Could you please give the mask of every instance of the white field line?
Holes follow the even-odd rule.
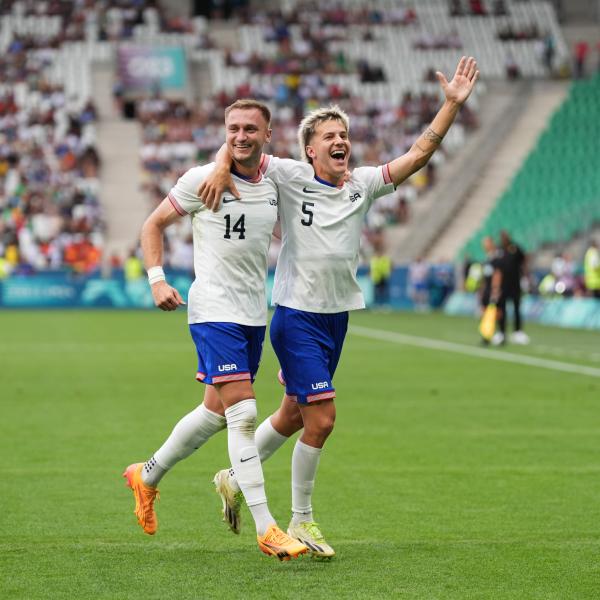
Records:
[[[437,350],[447,351],[474,357],[537,367],[553,370],[590,376],[600,378],[600,369],[593,367],[534,357],[527,355],[516,354],[500,350],[472,347],[467,345],[405,334],[380,330],[356,325],[352,325],[349,329],[350,334],[393,343]]]
[[[570,350],[544,345],[535,344],[534,346],[530,346],[531,351],[541,354],[551,354],[556,356],[576,358],[583,358],[595,362],[600,362],[600,353],[594,352],[587,353],[587,352],[580,350]]]

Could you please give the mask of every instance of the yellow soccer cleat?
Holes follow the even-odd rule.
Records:
[[[260,550],[264,553],[271,556],[275,556],[282,561],[287,561],[300,555],[307,553],[308,549],[306,545],[292,538],[285,533],[275,524],[272,524],[263,536],[256,536]]]
[[[287,533],[291,537],[301,542],[308,547],[310,553],[313,557],[322,558],[331,558],[336,555],[334,550],[325,540],[316,522],[302,522],[295,525],[290,521]]]
[[[158,489],[147,485],[143,482],[141,474],[142,473],[143,463],[136,463],[129,466],[122,475],[127,480],[126,485],[132,489],[135,499],[135,508],[134,512],[138,521],[145,533],[152,535],[156,532],[158,525],[156,514],[154,510],[154,501],[159,498],[159,493]]]
[[[216,473],[213,482],[216,488],[216,492],[220,495],[223,505],[222,514],[223,512],[223,521],[226,522],[233,533],[239,534],[241,530],[241,507],[244,499],[242,491],[235,491],[230,482],[229,475],[229,469],[223,469]]]

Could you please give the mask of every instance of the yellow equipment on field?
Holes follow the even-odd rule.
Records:
[[[486,308],[481,319],[479,326],[479,331],[482,337],[487,341],[491,340],[495,332],[496,327],[497,313],[497,309],[496,305],[491,303]]]

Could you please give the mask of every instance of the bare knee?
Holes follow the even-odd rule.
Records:
[[[334,428],[335,420],[335,414],[329,415],[322,415],[318,421],[315,425],[315,429],[316,433],[325,439],[330,435]]]
[[[287,395],[284,398],[280,407],[271,417],[271,423],[277,432],[288,437],[292,435],[303,428],[304,424],[302,415],[295,401],[291,400]]]
[[[304,432],[301,438],[303,442],[315,447],[322,447],[334,428],[335,420],[335,412],[331,411],[327,411],[319,414],[311,415],[310,419],[304,419]]]

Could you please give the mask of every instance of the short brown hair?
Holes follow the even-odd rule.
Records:
[[[257,100],[253,99],[238,99],[232,104],[227,107],[224,112],[225,119],[227,119],[228,114],[235,109],[249,110],[247,109],[258,109],[262,114],[266,121],[268,126],[270,127],[271,117],[271,113],[267,105]]]

